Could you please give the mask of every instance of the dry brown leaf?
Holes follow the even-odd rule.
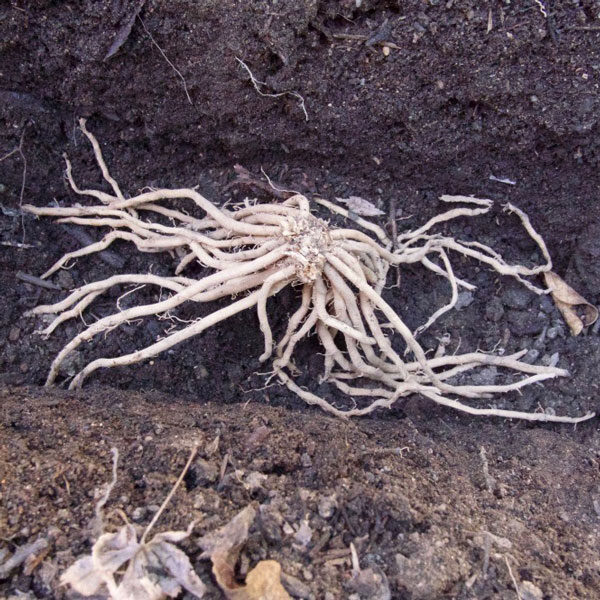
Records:
[[[256,512],[251,504],[234,517],[231,521],[221,528],[202,537],[198,542],[203,551],[201,558],[210,558],[213,564],[213,573],[217,582],[229,600],[292,600],[280,582],[281,567],[276,561],[268,560],[259,562],[247,575],[245,585],[240,585],[235,579],[235,567],[241,548],[248,536],[248,531],[255,518]]]
[[[592,305],[555,273],[550,271],[544,274],[546,284],[551,291],[552,297],[557,307],[561,312],[565,320],[571,331],[572,335],[576,336],[580,334],[584,327],[592,325],[598,318],[598,309]],[[575,310],[579,307],[579,311]]]
[[[278,562],[273,560],[265,560],[258,563],[255,568],[250,571],[247,576],[245,585],[241,587],[227,589],[223,588],[228,600],[291,600],[291,598],[281,583],[281,568]]]

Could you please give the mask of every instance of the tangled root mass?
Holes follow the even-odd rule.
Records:
[[[65,255],[42,276],[46,279],[73,259],[104,250],[117,239],[130,242],[143,252],[175,252],[182,258],[171,277],[149,274],[120,274],[75,288],[64,300],[32,309],[31,314],[50,314],[56,317],[42,333],[49,336],[59,325],[82,314],[98,297],[117,285],[157,286],[164,292],[158,301],[120,310],[93,322],[67,343],[54,360],[45,384],[54,383],[66,358],[84,342],[128,322],[153,315],[164,316],[186,302],[208,302],[229,297],[228,305],[171,331],[150,345],[125,355],[93,359],[70,381],[70,388],[77,388],[97,369],[130,364],[148,359],[240,312],[254,307],[265,342],[260,361],[272,361],[273,376],[304,400],[338,416],[363,416],[380,407],[389,407],[405,396],[417,393],[439,404],[477,415],[572,423],[591,418],[591,414],[575,417],[473,406],[473,401],[516,390],[547,379],[569,375],[565,370],[550,366],[532,365],[521,360],[526,350],[505,357],[482,352],[427,357],[416,336],[456,305],[459,288],[474,289],[473,285],[455,276],[449,256],[452,251],[486,264],[501,274],[515,278],[538,295],[546,292],[528,279],[552,268],[550,256],[540,235],[533,228],[526,214],[508,203],[505,210],[516,215],[544,255],[545,264],[532,268],[508,264],[499,253],[479,242],[464,242],[431,231],[437,224],[462,216],[471,217],[489,212],[492,201],[460,196],[442,196],[442,200],[453,207],[416,229],[399,235],[393,244],[381,227],[360,218],[353,220],[361,228],[335,228],[310,213],[310,201],[299,193],[280,203],[245,203],[230,209],[217,207],[193,189],[156,189],[127,199],[107,169],[98,143],[81,119],[80,127],[92,144],[99,167],[112,192],[80,189],[74,181],[68,159],[66,175],[74,192],[94,200],[93,205],[62,207],[24,207],[34,214],[55,217],[61,222],[109,229],[100,241]],[[449,281],[451,301],[437,310],[422,327],[413,333],[381,295],[390,266],[418,263]],[[302,367],[293,363],[293,353],[299,341],[315,332],[324,350],[324,372],[321,379],[330,382],[352,399],[351,408],[341,408],[295,382],[294,375]],[[289,319],[284,336],[275,344],[267,313],[267,300],[289,285],[301,287],[301,303]],[[457,378],[489,364],[513,374],[506,383],[490,385],[457,384]],[[199,279],[183,275],[194,262],[211,269],[211,274]],[[204,215],[196,218],[178,207],[182,201],[192,202]],[[347,210],[323,200],[317,202],[348,217]]]

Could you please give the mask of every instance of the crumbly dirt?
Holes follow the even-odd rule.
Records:
[[[200,458],[161,522],[164,527],[184,527],[193,517],[202,519],[186,548],[204,581],[212,585],[209,564],[199,561],[194,536],[218,527],[251,501],[264,507],[242,556],[241,570],[264,557],[278,559],[297,598],[386,597],[352,588],[348,545],[354,541],[362,565],[380,569],[387,577],[392,598],[516,598],[515,581],[523,598],[599,598],[598,526],[600,514],[598,419],[573,427],[477,420],[414,398],[369,418],[345,424],[309,408],[278,386],[266,387],[257,358],[263,346],[255,315],[241,314],[151,362],[96,374],[81,394],[40,388],[52,358],[84,324],[66,325],[45,341],[35,334],[42,321],[22,317],[27,308],[61,298],[65,291],[41,289],[16,277],[19,272],[38,276],[64,253],[82,246],[70,229],[19,213],[21,200],[38,205],[80,201],[63,181],[63,152],[73,160],[75,178],[85,187],[102,186],[100,175],[75,121],[83,115],[100,142],[113,175],[131,194],[146,186],[194,186],[217,203],[265,194],[260,188],[232,184],[236,163],[259,175],[261,169],[287,188],[332,199],[358,194],[385,211],[378,223],[389,228],[391,206],[396,206],[399,230],[419,225],[441,209],[438,197],[445,192],[493,198],[499,206],[493,216],[455,222],[446,232],[492,245],[513,260],[540,260],[515,218],[504,216],[499,208],[507,200],[527,211],[550,248],[557,272],[597,306],[600,302],[600,2],[544,2],[547,18],[537,2],[315,1],[87,1],[7,3],[0,8],[0,505],[0,554],[45,536],[50,550],[31,573],[18,566],[0,581],[0,596],[23,592],[32,598],[61,597],[56,573],[89,549],[94,490],[110,478],[110,446],[121,450],[119,482],[109,505],[147,522],[180,471],[193,444],[200,443]],[[449,350],[530,348],[536,362],[557,361],[572,376],[495,400],[497,407],[576,414],[598,409],[599,327],[572,339],[554,306],[474,263],[457,259],[456,272],[479,286],[460,310],[446,316],[420,340],[431,351],[449,333]],[[412,267],[401,272],[401,287],[385,291],[385,297],[414,329],[449,297],[445,283]],[[71,370],[93,356],[123,354],[153,341],[166,324],[151,320],[108,335],[76,354]],[[139,256],[125,243],[112,247],[123,272],[169,273],[175,263],[168,255]],[[63,290],[113,274],[115,267],[92,256],[51,279]],[[315,381],[322,363],[316,341],[310,339],[299,349],[300,383]],[[291,289],[269,303],[275,333],[281,332],[298,299]],[[308,121],[296,96],[259,96],[236,57],[244,61],[267,93],[295,92],[303,96]],[[94,305],[90,320],[111,311],[121,290]],[[313,533],[305,547],[294,538],[304,519]],[[192,319],[211,307],[188,308],[176,316]],[[257,471],[267,477],[254,491],[246,478]],[[209,456],[207,445],[220,435],[219,450]],[[123,302],[145,301],[143,289]],[[333,389],[319,390],[340,403]]]
[[[210,564],[199,560],[195,536],[214,530],[251,502],[262,507],[241,559],[249,565],[267,557],[280,561],[286,574],[298,580],[288,584],[300,598],[347,598],[352,594],[349,543],[354,542],[363,566],[382,569],[394,598],[515,598],[507,561],[519,585],[537,587],[545,598],[594,598],[599,588],[597,486],[600,446],[596,428],[530,427],[472,420],[415,406],[409,419],[375,418],[346,422],[330,418],[316,409],[270,407],[259,401],[228,408],[215,401],[193,403],[171,395],[92,388],[81,393],[8,387],[1,395],[1,459],[2,503],[0,519],[9,548],[43,536],[51,542],[47,557],[29,576],[17,570],[1,589],[31,591],[35,598],[58,595],[56,575],[89,549],[90,522],[94,514],[94,490],[111,479],[111,446],[120,450],[119,479],[106,510],[119,508],[144,525],[162,501],[181,470],[193,445],[199,444],[200,454],[160,523],[159,529],[185,529],[190,521],[199,519],[195,534],[184,545],[202,579],[211,585],[210,599],[221,597],[211,583]],[[308,524],[308,535],[297,534],[304,521]],[[118,526],[118,515],[108,521]],[[385,598],[375,593],[363,597]]]

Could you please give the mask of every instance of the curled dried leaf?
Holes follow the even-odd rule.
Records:
[[[281,567],[276,561],[268,560],[259,562],[247,575],[245,584],[240,584],[236,581],[235,572],[235,566],[242,546],[248,538],[249,529],[255,519],[256,511],[252,505],[248,505],[223,527],[202,537],[198,542],[203,551],[201,558],[210,558],[213,564],[213,573],[218,584],[229,600],[292,600],[281,584]]]
[[[591,304],[554,272],[550,271],[544,274],[546,284],[551,291],[551,295],[557,307],[561,312],[565,320],[571,331],[572,335],[576,336],[580,334],[583,329],[593,324],[598,318],[598,309]]]
[[[337,201],[346,205],[348,209],[357,215],[369,217],[383,215],[385,213],[379,209],[371,202],[360,197],[355,196],[351,196],[347,198],[336,198]]]

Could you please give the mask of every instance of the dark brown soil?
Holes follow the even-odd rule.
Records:
[[[119,482],[109,506],[149,516],[146,507],[162,503],[195,441],[206,463],[198,462],[161,522],[165,527],[184,527],[192,518],[202,518],[197,532],[213,530],[250,502],[264,505],[265,517],[253,530],[242,559],[251,565],[264,557],[278,559],[300,598],[351,598],[349,544],[354,541],[363,565],[375,565],[387,576],[392,598],[516,598],[508,563],[523,598],[600,598],[599,528],[600,510],[598,419],[574,428],[472,419],[415,398],[371,418],[344,424],[309,408],[277,386],[264,390],[257,359],[262,343],[255,315],[242,314],[152,362],[97,374],[80,395],[40,388],[52,358],[82,324],[62,328],[46,341],[34,334],[40,323],[22,316],[27,308],[60,298],[63,292],[41,289],[15,277],[19,271],[37,276],[64,253],[81,245],[65,227],[19,213],[20,200],[40,205],[79,201],[63,182],[63,151],[72,158],[76,179],[89,188],[102,185],[90,151],[75,124],[82,115],[100,141],[114,177],[132,194],[145,186],[196,186],[216,203],[259,193],[246,187],[229,186],[237,163],[258,174],[261,168],[286,187],[331,198],[361,195],[388,212],[393,201],[406,219],[398,227],[414,227],[441,210],[437,198],[444,193],[472,194],[523,207],[548,243],[558,272],[597,306],[600,302],[600,1],[544,2],[547,18],[537,2],[331,1],[232,2],[147,1],[15,2],[0,6],[0,159],[20,145],[0,165],[0,553],[46,536],[50,542],[49,554],[28,577],[17,567],[0,584],[0,596],[61,597],[56,574],[88,549],[94,490],[110,478],[110,446],[121,450]],[[598,409],[599,327],[572,339],[548,298],[536,298],[475,264],[457,261],[457,270],[479,286],[469,306],[446,317],[422,341],[433,349],[446,331],[461,349],[533,348],[541,361],[556,355],[572,377],[499,399],[497,406],[533,410],[540,405],[568,415]],[[402,289],[385,292],[387,299],[414,328],[449,296],[444,283],[411,268],[402,274]],[[517,223],[498,212],[491,218],[456,222],[451,233],[487,242],[516,260],[538,259]],[[101,339],[78,357],[120,354],[153,341],[163,324],[151,321]],[[105,277],[115,269],[94,257],[52,279],[64,288]],[[122,258],[124,271],[169,271],[171,257],[138,256],[125,244],[112,248]],[[295,95],[267,98],[257,93],[235,57],[244,61],[269,93],[295,91],[304,97],[308,121]],[[270,304],[277,333],[296,300],[291,290]],[[318,373],[318,347],[309,340],[301,350],[307,379]],[[212,578],[192,539],[186,547],[204,581]],[[294,541],[295,532],[305,518],[314,535],[306,548]],[[250,492],[244,480],[253,471],[267,476],[260,488]],[[325,519],[318,509],[334,493],[333,514]],[[221,434],[219,452],[208,457],[205,446]],[[93,308],[97,317],[115,305],[111,298]],[[260,428],[267,436],[254,448],[251,436]],[[112,57],[105,58],[116,41],[123,42]],[[224,476],[217,472],[229,454]]]

